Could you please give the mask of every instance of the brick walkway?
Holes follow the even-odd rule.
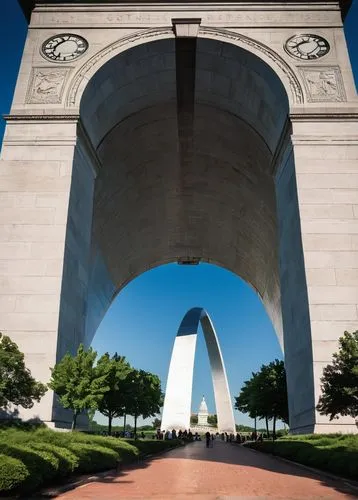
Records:
[[[269,456],[253,452],[242,447],[216,441],[213,448],[206,449],[204,443],[197,442],[182,448],[174,450],[158,457],[128,468],[114,476],[107,476],[98,482],[87,484],[58,497],[62,499],[95,500],[123,500],[128,498],[185,500],[195,496],[195,500],[232,499],[246,498],[267,499],[279,498],[288,500],[293,499],[337,499],[358,498],[348,494],[343,482],[336,482],[317,476],[297,467],[279,461]]]

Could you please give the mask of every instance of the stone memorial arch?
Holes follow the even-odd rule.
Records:
[[[188,430],[190,426],[194,362],[199,321],[201,325],[208,353],[212,377],[216,410],[218,422],[217,427],[220,432],[236,433],[233,409],[224,363],[218,339],[210,317],[203,308],[195,307],[187,312],[180,325],[174,342],[169,369],[165,393],[165,399],[163,408],[161,428],[165,430]]]
[[[354,431],[353,420],[346,418],[331,422],[316,412],[322,367],[330,361],[342,331],[357,329],[358,275],[358,103],[342,26],[342,8],[337,1],[174,2],[70,1],[21,2],[30,24],[3,144],[0,165],[0,284],[1,330],[12,337],[26,354],[26,362],[36,377],[47,382],[50,368],[67,350],[74,351],[79,342],[89,343],[113,298],[132,278],[152,267],[175,260],[182,263],[213,262],[232,271],[251,284],[261,298],[284,349],[289,393],[290,425],[292,432]],[[40,404],[21,414],[26,417],[38,416],[50,424],[64,426],[70,419],[48,392]]]

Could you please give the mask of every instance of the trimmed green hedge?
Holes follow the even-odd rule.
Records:
[[[280,439],[274,442],[270,441],[248,443],[245,445],[253,449],[289,459],[293,461],[351,479],[358,480],[358,435],[338,435],[319,435],[297,436],[291,436]]]
[[[20,486],[24,484],[28,478],[30,474],[29,470],[26,466],[21,460],[4,455],[0,453],[0,492],[7,493],[13,490],[18,490]]]
[[[49,480],[54,478],[59,467],[59,462],[52,453],[39,450],[33,450],[28,446],[15,443],[8,444],[1,442],[0,444],[0,448],[3,454],[21,461],[27,469],[29,473],[23,483],[19,486],[25,491],[32,491]],[[2,470],[0,475],[3,476]]]
[[[119,454],[110,448],[109,448],[95,444],[77,443],[70,444],[70,450],[75,453],[79,460],[78,470],[83,473],[85,473],[108,470],[116,467],[119,461]]]
[[[79,432],[60,432],[42,428],[30,427],[25,429],[17,427],[0,428],[0,496],[12,494],[30,494],[39,488],[68,477],[73,473],[91,473],[116,468],[119,463],[129,463],[139,458],[152,453],[156,453],[179,445],[179,441],[133,440],[125,440],[116,438],[91,435]]]

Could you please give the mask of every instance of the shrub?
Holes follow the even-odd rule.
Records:
[[[37,433],[14,431],[13,429],[4,434],[0,434],[0,442],[6,438],[6,444],[17,444],[22,446],[26,446],[32,450],[37,451],[35,450],[46,452],[53,456],[55,460],[58,460],[58,468],[56,476],[65,476],[73,472],[78,467],[78,460],[75,454],[74,454],[63,446],[58,446],[52,443],[47,439],[38,439]]]
[[[95,436],[96,439],[93,442],[99,445],[113,450],[118,453],[120,462],[125,463],[133,460],[138,457],[140,453],[138,449],[135,445],[135,443],[130,443],[124,440],[116,438]]]
[[[21,460],[6,455],[0,454],[0,491],[5,493],[20,490],[22,486],[29,476],[29,472],[27,468]]]
[[[56,476],[59,465],[59,460],[57,459],[51,454],[47,452],[38,450],[34,451],[28,446],[16,444],[6,444],[3,442],[0,444],[2,453],[10,457],[20,460],[25,466],[29,473],[29,474],[23,484],[24,491],[32,491],[44,483]]]
[[[79,432],[64,433],[60,432],[55,432],[48,430],[40,430],[34,433],[33,439],[49,442],[58,446],[69,448],[72,444],[85,444],[96,445],[110,449],[116,452],[119,456],[117,461],[126,462],[132,460],[140,454],[137,448],[125,440],[110,437],[96,436],[91,435]]]
[[[0,460],[0,466],[6,462],[6,474],[1,470],[0,494],[6,492],[24,493],[28,494],[52,480],[67,477],[73,472],[88,473],[115,468],[119,462],[127,463],[133,461],[137,457],[167,449],[177,446],[178,441],[136,440],[126,440],[108,437],[90,435],[78,432],[55,432],[46,428],[25,428],[12,426],[0,429],[0,441],[1,457],[6,456]]]
[[[71,452],[70,450],[63,447],[57,446],[50,443],[38,442],[31,443],[31,448],[35,450],[44,451],[49,453],[55,456],[59,461],[58,465],[57,476],[60,477],[65,477],[74,472],[74,470],[78,468],[79,460],[75,453]]]
[[[0,420],[0,429],[3,430],[13,429],[27,431],[32,431],[39,428],[46,428],[46,426],[43,422],[35,420],[23,421],[19,419],[11,419],[7,420]]]
[[[74,443],[69,446],[69,448],[79,459],[78,471],[84,473],[100,471],[116,467],[119,460],[119,455],[114,450],[93,444]]]
[[[313,467],[328,471],[332,473],[353,479],[358,479],[358,436],[354,435],[337,435],[292,436],[277,440],[276,442],[248,443],[247,446],[263,452],[270,453],[282,457]]]

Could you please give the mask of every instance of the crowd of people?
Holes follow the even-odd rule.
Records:
[[[250,434],[231,433],[223,432],[222,433],[216,432],[215,434],[208,431],[204,434],[207,447],[213,446],[214,439],[219,439],[225,442],[241,444],[248,440],[253,441],[263,441],[263,434],[254,432]],[[195,441],[202,441],[201,435],[197,432],[193,433],[190,429],[182,431],[183,430],[176,431],[175,429],[166,431],[158,429],[155,434],[147,436],[153,439],[162,440],[180,439],[181,440],[190,442]],[[132,431],[127,430],[125,431],[115,431],[111,433],[112,437],[120,438],[145,439],[146,435],[143,431],[136,434]],[[101,435],[106,436],[109,434],[105,431],[101,431]]]
[[[158,428],[156,433],[155,438],[161,440],[179,439],[187,441],[194,441],[201,440],[201,439],[198,433],[193,434],[189,428],[188,432],[187,430],[182,431],[180,430],[177,432],[174,428],[171,432],[170,430],[164,431],[159,429]]]
[[[134,431],[131,431],[127,430],[125,431],[113,431],[111,434],[112,437],[121,438],[139,439],[137,438],[145,439],[145,434],[143,431],[135,434]],[[109,436],[108,432],[104,430],[100,434],[103,436]]]
[[[216,434],[207,431],[205,434],[205,438],[207,447],[213,444],[214,439],[221,439],[221,441],[228,442],[232,443],[235,442],[239,444],[243,443],[248,440],[253,441],[263,441],[263,437],[262,433],[253,432],[250,434],[231,433],[223,432],[222,433],[216,432]],[[192,441],[202,441],[201,437],[198,432],[192,433],[190,429],[182,431],[181,430],[177,431],[174,428],[171,432],[170,430],[165,431],[158,429],[154,437],[159,440],[178,439],[191,442]]]

